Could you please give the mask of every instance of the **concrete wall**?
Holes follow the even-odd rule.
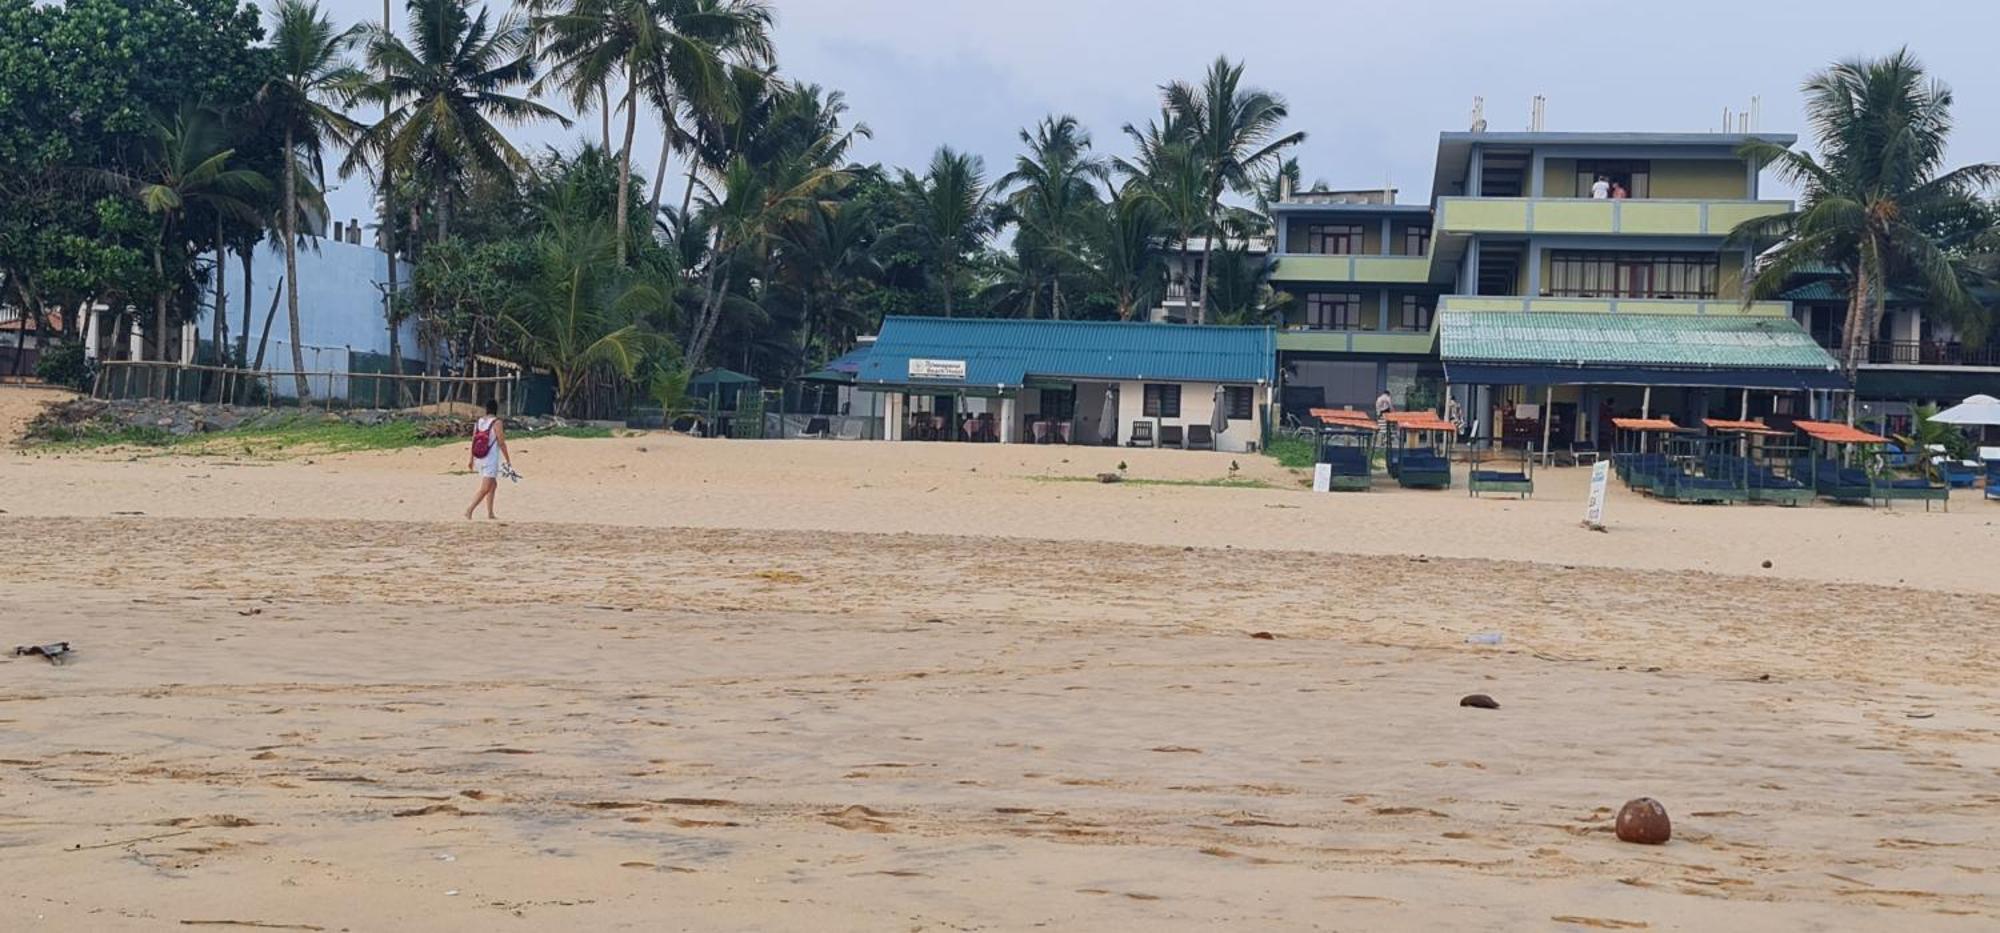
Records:
[[[1181,383],[1181,415],[1177,418],[1148,418],[1144,413],[1144,382],[1120,382],[1119,387],[1119,419],[1117,440],[1121,444],[1129,440],[1131,423],[1142,420],[1155,422],[1156,438],[1159,427],[1171,425],[1209,425],[1214,406],[1215,383]],[[1252,419],[1233,419],[1228,422],[1228,429],[1216,437],[1216,446],[1219,451],[1244,452],[1249,444],[1261,442],[1260,428],[1255,416],[1257,409],[1268,406],[1271,400],[1269,386],[1254,386]]]

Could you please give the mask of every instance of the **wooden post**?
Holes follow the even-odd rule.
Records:
[[[1553,384],[1545,385],[1545,399],[1541,413],[1543,430],[1542,445],[1542,454],[1544,466],[1549,465],[1552,424],[1553,420],[1552,415]]]

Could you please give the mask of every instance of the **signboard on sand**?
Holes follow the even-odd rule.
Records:
[[[962,380],[966,379],[967,365],[966,360],[954,360],[909,358],[907,368],[908,378],[955,380]]]
[[[1313,492],[1331,492],[1331,463],[1319,463],[1314,466]]]
[[[1594,530],[1604,530],[1602,518],[1604,501],[1607,493],[1610,462],[1600,458],[1593,465],[1590,491],[1587,503],[1585,526]]]

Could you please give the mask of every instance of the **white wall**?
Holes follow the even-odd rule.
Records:
[[[346,371],[349,352],[388,353],[389,345],[381,286],[386,284],[388,255],[373,247],[322,239],[297,251],[301,341],[307,370]],[[286,267],[282,250],[265,242],[253,254],[250,348],[253,359],[264,320],[281,286]],[[265,370],[289,371],[292,365],[289,321],[284,299],[279,296],[265,357]],[[241,336],[243,299],[242,262],[233,252],[226,257],[227,325],[233,342]],[[405,322],[401,334],[401,352],[406,359],[423,359],[413,323]],[[205,309],[197,331],[205,339],[212,334],[213,323]],[[407,288],[410,268],[406,262],[399,269],[399,284]],[[208,309],[214,305],[213,287],[203,299]],[[290,383],[279,379],[273,387],[285,391]]]
[[[1144,414],[1144,382],[1139,382],[1120,382],[1118,440],[1121,445],[1129,439],[1132,422],[1142,420],[1155,421],[1157,426],[1209,424],[1214,408],[1215,383],[1181,383],[1181,417],[1168,419],[1147,418]],[[1256,409],[1270,403],[1270,386],[1256,386],[1254,390],[1252,419],[1230,419],[1227,431],[1216,437],[1217,450],[1242,453],[1249,444],[1260,442],[1260,431],[1255,415]]]

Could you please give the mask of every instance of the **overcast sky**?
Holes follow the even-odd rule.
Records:
[[[776,40],[781,70],[792,78],[846,91],[853,117],[874,129],[858,159],[920,167],[940,143],[981,154],[994,178],[1012,166],[1019,129],[1050,113],[1072,113],[1091,131],[1101,151],[1127,153],[1120,127],[1158,113],[1158,85],[1173,79],[1196,80],[1217,54],[1248,61],[1246,83],[1280,93],[1290,103],[1290,127],[1310,136],[1298,153],[1307,180],[1323,179],[1338,187],[1398,186],[1412,203],[1427,197],[1438,131],[1466,129],[1474,95],[1484,96],[1490,130],[1525,130],[1531,97],[1546,95],[1546,129],[1554,131],[1700,131],[1717,129],[1725,106],[1740,111],[1762,96],[1762,130],[1807,136],[1797,87],[1809,73],[1838,58],[1884,54],[1906,44],[1957,93],[1953,163],[2000,159],[2000,69],[1994,62],[2000,5],[1992,0],[1824,0],[1751,3],[1685,0],[1649,5],[1528,0],[1510,4],[1456,0],[1266,0],[1250,3],[1180,0],[778,0]],[[511,129],[517,146],[572,145],[582,135],[599,135],[593,114],[568,131],[552,124]],[[368,212],[365,184],[348,180],[331,198],[336,217],[364,216]],[[381,17],[381,0],[322,0],[341,23]],[[650,167],[658,156],[659,136],[643,119],[634,161]],[[406,19],[400,5],[393,12],[399,32]]]

